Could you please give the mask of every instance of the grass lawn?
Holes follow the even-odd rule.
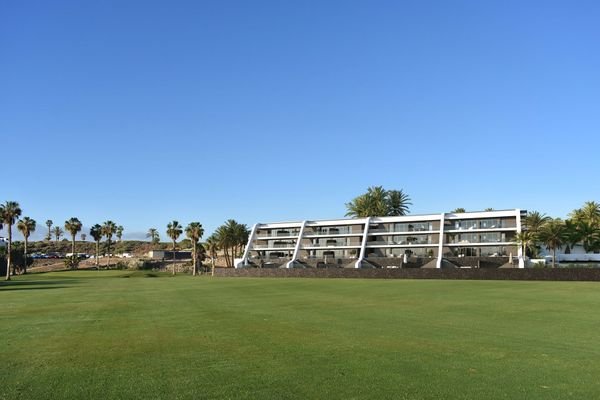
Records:
[[[421,280],[262,279],[239,278],[145,277],[145,273],[117,271],[78,271],[28,275],[0,285],[0,399],[194,399],[211,398],[252,399],[588,399],[600,398],[600,284],[579,282],[439,281]]]

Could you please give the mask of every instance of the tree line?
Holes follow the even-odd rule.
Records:
[[[227,266],[234,266],[234,259],[242,254],[250,232],[247,226],[231,219],[222,224],[203,244],[199,243],[204,234],[204,228],[200,222],[191,222],[184,228],[177,220],[167,223],[166,232],[172,243],[171,247],[174,258],[178,239],[184,232],[192,248],[192,272],[195,276],[198,271],[198,261],[202,260],[204,254],[210,254],[213,272],[218,251],[223,251]],[[37,223],[34,219],[26,216],[20,219],[23,211],[17,201],[7,201],[0,205],[0,230],[6,227],[7,235],[6,264],[6,280],[10,280],[10,276],[16,274],[16,266],[13,249],[13,225],[17,227],[24,239],[22,268],[23,272],[27,274],[29,237],[36,231]],[[111,248],[114,238],[121,242],[124,231],[124,227],[110,220],[100,224],[93,224],[88,233],[95,243],[95,265],[99,268],[100,243],[105,239],[108,259],[107,267],[111,265]],[[75,244],[76,236],[83,230],[83,224],[78,218],[73,217],[65,221],[63,228],[55,224],[49,218],[45,223],[47,230],[45,239],[49,242],[54,238],[57,243],[66,231],[71,237],[71,257],[67,257],[66,264],[73,267],[77,267],[78,261]],[[160,240],[159,230],[155,228],[149,228],[147,236],[152,244],[158,244]],[[80,237],[85,241],[87,235],[83,232]],[[173,275],[176,267],[173,263]]]
[[[569,214],[568,219],[553,218],[537,211],[529,212],[524,220],[523,229],[516,237],[516,241],[521,245],[524,255],[534,258],[538,257],[542,245],[553,253],[552,266],[555,267],[556,251],[564,247],[565,254],[569,254],[575,246],[581,245],[586,253],[600,253],[600,203],[593,201],[588,201],[580,208],[574,210]]]

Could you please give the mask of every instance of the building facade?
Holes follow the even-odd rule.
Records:
[[[283,267],[288,268],[305,267],[392,268],[423,267],[427,268],[458,267],[513,266],[524,267],[521,247],[515,242],[515,235],[521,231],[521,221],[527,212],[514,208],[512,210],[386,217],[269,223],[260,223],[253,226],[243,257],[236,260],[236,267]]]

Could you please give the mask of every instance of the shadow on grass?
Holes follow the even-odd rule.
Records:
[[[1,287],[0,285],[0,292],[7,291],[13,291],[34,290],[41,290],[58,289],[69,288],[69,286],[51,286],[43,287],[45,286],[27,287],[19,287],[21,286],[14,287],[8,286],[10,287],[6,287],[6,285],[2,285]]]
[[[49,279],[48,280],[24,281],[18,280],[20,281],[13,280],[0,282],[0,291],[11,290],[24,290],[45,289],[64,288],[71,287],[65,285],[70,285],[78,283],[80,281],[77,279],[73,279],[55,280]]]
[[[172,274],[162,272],[140,271],[136,271],[121,275],[118,277],[122,278],[153,278],[170,277],[171,275]]]

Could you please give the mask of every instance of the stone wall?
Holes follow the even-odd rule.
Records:
[[[262,277],[285,278],[364,278],[387,279],[446,279],[469,280],[534,280],[557,281],[600,281],[600,269],[590,268],[555,268],[498,269],[488,268],[460,269],[420,269],[416,268],[404,269],[361,269],[333,268],[319,269],[313,268],[299,269],[272,269],[248,268],[244,269],[220,268],[215,271],[215,276],[228,277]]]

